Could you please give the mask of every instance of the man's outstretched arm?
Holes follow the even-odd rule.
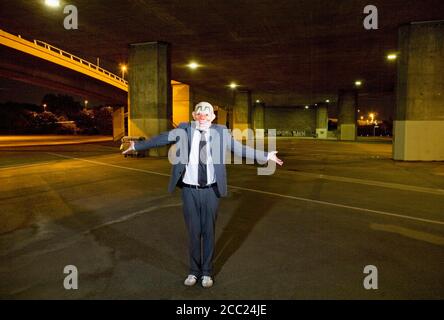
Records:
[[[163,132],[156,136],[148,140],[135,142],[134,141],[130,141],[130,146],[126,150],[122,152],[122,154],[126,154],[132,151],[140,151],[164,146],[176,143],[178,141],[177,137],[175,140],[170,140],[170,135],[171,131],[165,131],[167,132]],[[177,127],[177,128],[172,130],[177,130],[179,129],[184,130],[184,128],[182,124]]]
[[[234,139],[228,132],[228,130],[223,130],[228,137],[229,141],[231,141],[230,146],[231,151],[238,157],[246,158],[264,163],[270,160],[273,161],[282,166],[284,161],[276,157],[277,151],[267,152],[259,150],[254,149]]]

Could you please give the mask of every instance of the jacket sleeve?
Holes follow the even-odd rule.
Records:
[[[179,139],[176,135],[171,135],[172,136],[177,138],[173,139],[170,139],[170,135],[173,131],[179,129],[185,130],[185,123],[181,123],[178,127],[172,130],[163,132],[156,136],[148,140],[144,141],[136,142],[134,147],[136,151],[140,151],[164,146],[177,143]]]
[[[224,137],[228,143],[231,151],[237,156],[240,157],[258,161],[259,163],[264,164],[268,161],[268,153],[264,151],[258,150],[242,144],[242,143],[234,139],[232,135],[228,131],[226,127],[223,128],[224,133]]]

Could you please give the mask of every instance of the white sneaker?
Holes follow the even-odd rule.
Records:
[[[191,275],[191,274],[185,279],[184,284],[184,285],[189,286],[193,286],[195,285],[197,281],[197,277],[195,275]]]
[[[213,286],[213,281],[211,277],[209,276],[203,276],[202,279],[202,286],[205,288],[209,288]]]

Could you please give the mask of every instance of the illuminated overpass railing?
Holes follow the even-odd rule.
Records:
[[[38,57],[52,62],[82,73],[107,83],[125,91],[128,91],[128,82],[122,78],[92,63],[67,52],[49,44],[39,40],[35,40],[32,42],[24,39],[20,36],[16,36],[0,29],[0,44],[7,46],[12,48]]]
[[[95,70],[104,74],[120,82],[125,85],[128,85],[128,81],[127,81],[120,77],[94,64],[76,56],[69,53],[63,50],[51,45],[39,40],[34,40],[34,43],[39,46],[43,47],[48,50],[59,54],[70,59],[88,67],[89,68]]]

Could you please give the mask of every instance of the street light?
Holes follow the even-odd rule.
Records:
[[[60,6],[60,1],[58,0],[45,0],[45,5],[49,6],[50,7],[56,8]]]
[[[193,61],[191,62],[186,66],[189,68],[193,70],[194,70],[200,67],[200,65],[196,62]]]
[[[88,101],[89,100],[85,100],[84,102],[84,106],[86,110],[87,109]]]
[[[45,104],[47,103],[43,104],[44,110],[45,113],[47,110],[47,104]]]
[[[122,75],[122,79],[124,79],[125,73],[127,70],[127,66],[124,64],[122,64],[121,67]]]
[[[230,83],[229,87],[234,90],[235,89],[239,86],[235,83],[233,82],[231,83]]]
[[[387,59],[390,61],[392,61],[396,60],[398,56],[397,55],[396,53],[392,53],[387,55]]]

